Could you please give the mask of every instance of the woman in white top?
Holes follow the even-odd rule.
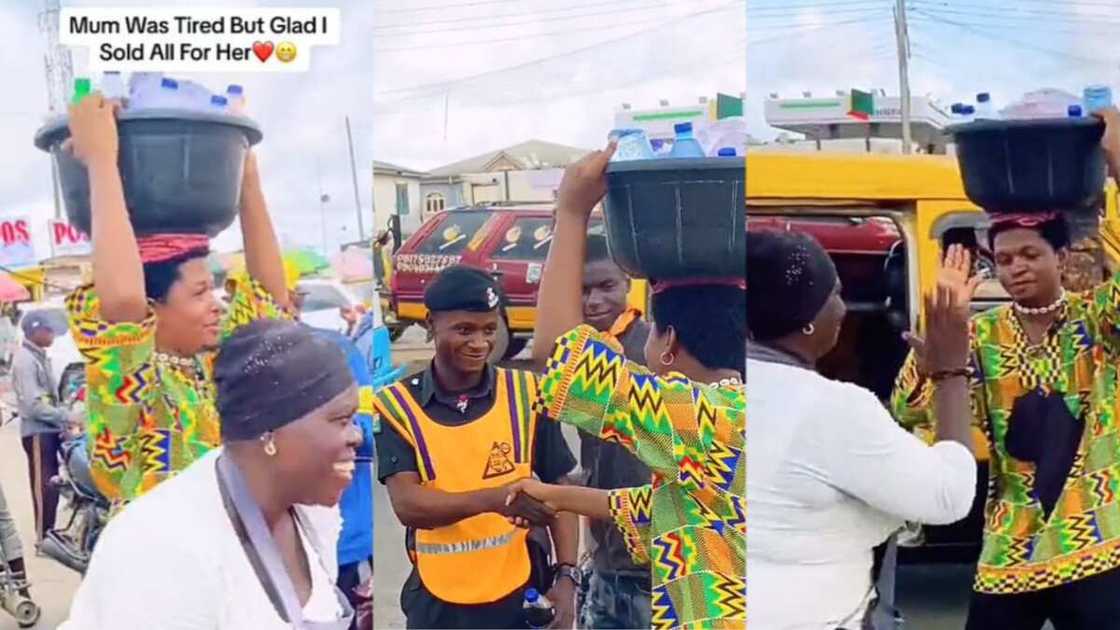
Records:
[[[940,378],[938,392],[939,441],[930,447],[899,427],[873,393],[855,385],[826,379],[815,371],[815,363],[835,346],[845,313],[838,277],[830,257],[812,237],[794,232],[751,232],[748,241],[748,323],[751,333],[747,361],[749,414],[748,503],[749,507],[748,576],[752,600],[750,627],[765,630],[857,630],[863,626],[875,597],[872,579],[873,550],[908,520],[941,525],[966,517],[974,498],[976,469],[970,446],[969,417],[965,378],[969,287],[955,290],[950,283],[940,283],[937,293],[926,297],[928,344],[915,337],[911,343],[923,345]],[[946,266],[968,265],[967,254],[953,249]]]
[[[87,573],[75,597],[65,630],[137,629],[156,630],[347,630],[355,612],[335,585],[338,570],[335,554],[341,523],[337,503],[352,479],[356,450],[362,439],[352,420],[358,406],[358,391],[341,349],[301,325],[264,319],[243,327],[222,345],[215,366],[218,411],[221,415],[223,445],[133,502],[111,521],[99,539]],[[156,443],[151,456],[159,457]]]

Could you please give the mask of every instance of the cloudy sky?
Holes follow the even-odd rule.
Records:
[[[310,73],[254,73],[234,76],[217,74],[176,75],[198,81],[213,90],[222,91],[228,83],[244,84],[249,111],[263,129],[265,139],[257,148],[267,197],[279,230],[290,244],[321,247],[324,239],[319,198],[320,184],[331,200],[325,205],[326,240],[330,248],[357,238],[357,216],[344,121],[347,115],[351,119],[362,209],[367,233],[371,231],[371,162],[373,158],[373,88],[371,70],[373,7],[369,0],[270,0],[266,3],[241,0],[225,0],[224,6],[340,7],[342,14],[341,46],[316,48]],[[41,0],[0,0],[0,58],[4,59],[7,98],[0,108],[0,138],[13,157],[0,172],[0,214],[32,214],[39,256],[50,254],[44,226],[53,213],[48,158],[30,144],[34,133],[41,123],[47,106],[43,56],[46,46],[37,26]],[[147,6],[156,3],[131,0],[63,0],[63,6]],[[240,236],[235,226],[217,239],[217,248],[228,250],[240,248]],[[75,76],[85,73],[86,53],[74,52]],[[160,6],[215,6],[213,2],[178,2],[162,0]]]
[[[1087,83],[1110,83],[1120,99],[1120,49],[1115,46],[1116,33],[1120,33],[1120,3],[1097,0],[908,0],[911,44],[911,88],[914,95],[932,94],[944,103],[973,100],[977,92],[990,91],[998,108],[1037,88],[1052,87],[1078,94]],[[803,91],[831,96],[836,89],[881,88],[895,96],[899,90],[892,11],[894,0],[750,0],[748,11],[747,71],[749,90],[747,106],[748,131],[757,138],[772,139],[779,131],[766,126],[762,112],[764,99],[773,91],[784,97],[799,97]]]
[[[320,185],[332,198],[325,208],[328,246],[356,238],[357,222],[343,117],[351,117],[363,217],[372,217],[370,161],[375,159],[423,170],[534,138],[591,149],[604,143],[616,110],[625,102],[637,108],[655,107],[661,98],[683,106],[719,92],[737,94],[746,88],[746,0],[436,0],[233,0],[227,6],[341,7],[344,27],[338,48],[316,48],[309,74],[186,75],[218,91],[231,81],[245,85],[250,112],[264,130],[265,140],[258,148],[269,202],[280,231],[290,243],[320,247],[323,241],[319,199]],[[53,213],[49,161],[30,143],[47,107],[43,65],[44,41],[37,28],[41,0],[0,0],[0,57],[5,58],[6,83],[13,87],[0,111],[0,136],[14,156],[0,172],[0,214],[31,214],[35,219],[41,256],[48,252],[44,225]],[[62,0],[63,6],[145,6],[156,3],[133,0]],[[241,238],[234,228],[218,239],[219,249],[236,249]],[[212,0],[199,2],[161,0],[159,6],[214,6]],[[85,70],[85,53],[74,53],[76,75]]]
[[[625,102],[636,108],[656,107],[661,98],[680,105],[694,105],[700,96],[711,96],[720,91],[737,95],[745,89],[745,0],[516,0],[374,0],[375,158],[423,170],[534,138],[591,149],[605,143],[616,110]]]

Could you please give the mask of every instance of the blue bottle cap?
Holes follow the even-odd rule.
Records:
[[[212,95],[210,101],[212,105],[222,106],[226,106],[228,104],[228,100],[224,96],[218,95]]]
[[[719,149],[717,153],[718,157],[736,157],[736,150],[732,147],[725,147]]]
[[[964,104],[959,102],[951,104],[950,112],[953,114],[961,114],[963,110]]]
[[[963,105],[961,113],[967,116],[975,114],[975,107],[968,105]]]
[[[227,88],[227,93],[235,95],[239,95],[243,94],[243,87],[238,84],[230,84]]]
[[[1068,106],[1068,117],[1082,117],[1082,106],[1075,104]]]
[[[674,132],[678,134],[683,133],[690,133],[692,130],[692,122],[685,122],[683,123],[678,123],[674,125]]]
[[[538,591],[534,588],[528,588],[525,593],[525,600],[530,603],[535,603],[539,599],[539,595]]]
[[[983,93],[978,93],[976,98],[978,103],[982,103],[990,101],[990,94],[985,92]]]
[[[165,88],[174,89],[178,89],[178,83],[176,80],[169,78],[161,78],[161,87]]]

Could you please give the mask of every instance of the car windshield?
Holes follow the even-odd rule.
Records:
[[[462,254],[478,231],[491,216],[491,212],[468,211],[448,213],[446,219],[416,247],[415,254],[430,254],[451,256]]]
[[[303,311],[316,311],[337,309],[350,306],[350,302],[341,292],[331,285],[325,284],[309,284],[301,287],[307,291],[303,306]]]

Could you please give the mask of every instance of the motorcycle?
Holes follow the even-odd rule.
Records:
[[[40,545],[40,553],[77,572],[84,575],[97,540],[106,522],[110,508],[110,502],[98,492],[90,476],[86,442],[87,436],[81,430],[71,430],[63,442],[59,454],[62,463],[59,474],[51,480],[65,501],[64,511],[60,511],[59,521],[66,524],[49,531]],[[74,391],[69,402],[72,419],[84,418],[84,385]],[[84,426],[84,421],[72,421],[73,425]]]

